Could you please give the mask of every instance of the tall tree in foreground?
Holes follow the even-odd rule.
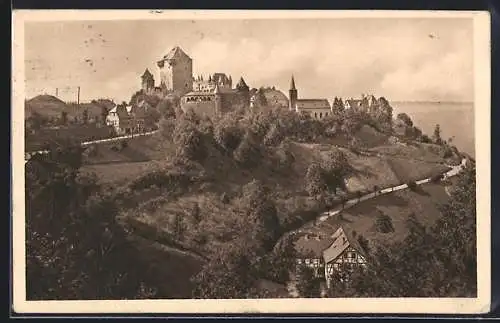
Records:
[[[116,220],[117,209],[112,197],[102,192],[95,178],[80,174],[78,170],[81,159],[81,151],[77,148],[65,147],[58,152],[43,156],[38,156],[28,162],[26,172],[26,268],[27,298],[31,300],[112,299],[138,298],[145,295],[140,268],[137,263],[139,255],[134,247],[127,241],[125,232]]]

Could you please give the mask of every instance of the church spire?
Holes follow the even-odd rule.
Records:
[[[296,90],[294,78],[293,74],[292,74],[290,86],[290,90]]]

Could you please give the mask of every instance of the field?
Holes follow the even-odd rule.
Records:
[[[92,125],[80,125],[76,126],[69,126],[53,128],[40,129],[33,133],[27,133],[25,137],[25,146],[26,151],[35,151],[43,149],[43,145],[64,141],[70,139],[79,142],[109,138],[113,136],[114,132],[112,128],[107,126],[99,127]]]
[[[425,158],[414,159],[414,156],[418,156],[417,148],[404,146],[393,148],[404,157],[401,157],[394,152],[389,156],[384,155],[380,156],[374,155],[359,155],[345,148],[328,145],[310,144],[297,144],[293,144],[293,152],[296,157],[295,162],[295,172],[303,175],[296,178],[303,178],[308,166],[315,160],[319,160],[326,157],[328,152],[334,150],[342,150],[346,155],[349,163],[353,169],[352,173],[346,180],[346,184],[348,191],[352,192],[359,191],[371,191],[375,184],[382,188],[393,186],[413,180],[423,179],[448,170],[447,166],[436,162],[444,160],[438,156],[432,155],[423,148],[419,149]],[[386,147],[387,150],[392,147]]]
[[[112,183],[116,184],[128,182],[144,174],[160,169],[164,167],[162,163],[158,161],[143,161],[141,162],[127,162],[103,164],[91,165],[85,165],[80,169],[85,173],[93,173],[97,175],[99,182],[104,183]]]

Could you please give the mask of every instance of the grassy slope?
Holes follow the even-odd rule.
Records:
[[[100,115],[101,111],[101,107],[97,105],[90,103],[81,103],[79,106],[75,104],[68,104],[54,96],[50,95],[39,95],[27,101],[25,107],[25,118],[29,117],[33,112],[37,112],[43,116],[50,117],[60,117],[62,111],[67,111],[68,117],[72,118],[76,116],[81,116],[84,110],[88,110],[89,116],[96,116]]]
[[[234,212],[231,203],[227,204],[222,203],[220,197],[221,193],[231,193],[254,178],[259,179],[272,186],[279,197],[278,208],[280,217],[288,213],[288,209],[296,209],[298,205],[313,205],[309,197],[305,196],[303,179],[309,164],[315,159],[319,159],[332,149],[342,149],[347,155],[349,162],[356,172],[346,181],[349,191],[372,189],[375,184],[382,187],[399,184],[404,181],[403,174],[409,174],[421,178],[444,166],[435,163],[438,157],[430,155],[426,161],[420,160],[409,162],[412,156],[419,155],[414,147],[405,146],[397,147],[397,152],[405,158],[390,156],[366,156],[358,155],[345,148],[335,147],[330,144],[309,144],[293,143],[291,149],[295,159],[292,169],[286,172],[274,172],[264,161],[251,171],[242,171],[230,156],[225,156],[214,149],[204,164],[204,168],[213,181],[193,186],[186,194],[173,200],[162,199],[161,193],[153,190],[146,192],[139,198],[143,203],[127,211],[128,215],[160,232],[171,234],[174,215],[179,214],[187,224],[193,221],[190,211],[196,202],[200,206],[201,222],[186,232],[182,244],[193,245],[193,241],[201,236],[206,235],[206,243],[198,244],[196,249],[207,254],[229,243],[240,232],[239,228],[245,225]],[[425,189],[431,194],[427,196],[407,191],[396,193],[365,202],[349,210],[342,223],[353,228],[370,240],[378,242],[404,235],[404,220],[411,208],[426,224],[432,222],[438,214],[433,203],[447,197],[445,189],[428,184]],[[84,166],[83,170],[96,172],[102,182],[126,183],[147,172],[167,167],[169,158],[174,152],[174,147],[162,140],[160,136],[127,139],[128,147],[119,152],[115,152],[110,148],[119,144],[100,144],[97,155],[88,158],[87,163],[94,164]],[[153,268],[161,268],[165,275],[175,281],[171,287],[163,280],[159,282],[168,293],[187,298],[191,287],[189,277],[202,267],[199,261],[186,255],[171,261],[163,259],[173,257],[167,247],[137,237],[142,243],[137,245],[151,261],[153,267],[151,274],[156,275]],[[379,209],[390,215],[396,228],[396,234],[382,235],[372,231],[373,219]],[[387,137],[381,136],[372,140],[368,145],[383,144],[388,148]],[[339,219],[331,219],[320,226],[320,230],[334,230],[326,224]],[[363,136],[376,137],[369,133],[365,128]],[[422,151],[420,156],[426,156],[427,152]],[[337,140],[339,145],[345,144],[341,140]]]
[[[405,222],[412,211],[421,222],[427,226],[431,226],[440,215],[438,205],[445,203],[449,197],[446,192],[443,185],[435,184],[423,184],[420,192],[413,192],[409,190],[400,191],[380,196],[370,200],[364,201],[353,207],[343,212],[343,218],[333,217],[312,227],[307,228],[312,232],[320,232],[328,234],[333,234],[337,228],[341,225],[349,231],[353,230],[362,235],[369,240],[371,245],[378,245],[397,240],[403,239],[407,233]],[[395,232],[386,234],[377,232],[374,228],[375,218],[381,211],[391,217]]]

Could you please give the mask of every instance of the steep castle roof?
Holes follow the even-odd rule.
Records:
[[[225,73],[214,73],[211,79],[212,82],[218,83],[223,82],[221,83],[226,84],[230,83],[230,79],[228,77]]]
[[[178,46],[176,46],[167,54],[163,57],[163,60],[175,60],[183,58],[191,58]]]
[[[147,79],[153,78],[153,76],[149,70],[147,69],[146,69],[142,76],[143,80],[144,79],[148,78]]]
[[[241,90],[239,91],[246,90],[244,91],[249,91],[249,87],[248,86],[245,82],[242,76],[236,86],[236,89]]]

